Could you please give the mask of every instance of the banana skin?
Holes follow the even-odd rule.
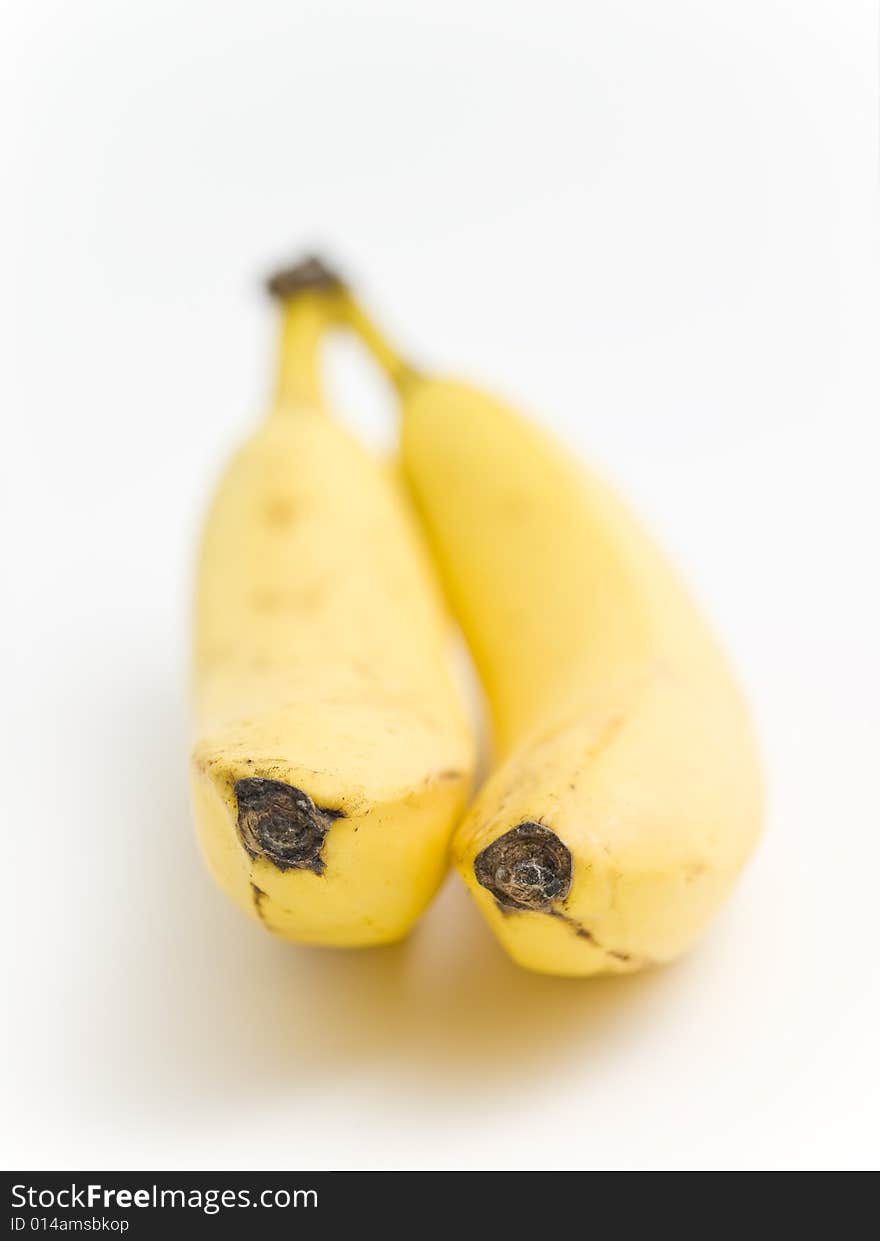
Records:
[[[515,960],[532,969],[559,974],[622,973],[675,958],[693,944],[723,900],[758,838],[761,818],[761,780],[751,722],[727,663],[703,618],[674,573],[633,517],[600,480],[572,461],[541,433],[497,401],[460,385],[428,380],[407,385],[403,399],[403,461],[439,563],[486,687],[497,741],[497,764],[454,839],[455,862],[493,930]]]
[[[282,273],[271,285],[282,306],[281,360],[276,396],[268,417],[234,457],[215,493],[203,532],[197,578],[193,661],[195,736],[191,765],[196,827],[203,852],[216,881],[239,907],[288,940],[358,947],[393,941],[405,935],[433,896],[446,870],[450,835],[463,809],[473,772],[473,741],[448,667],[449,622],[425,547],[402,487],[324,408],[317,370],[318,345],[337,315],[338,289],[327,271],[313,263]]]
[[[762,782],[751,720],[731,670],[706,621],[666,559],[613,491],[530,422],[502,402],[467,385],[423,375],[405,365],[352,298],[348,298],[348,319],[397,385],[401,404],[401,461],[455,614],[460,622],[486,692],[496,748],[493,769],[453,839],[454,862],[498,940],[518,964],[547,974],[581,976],[628,973],[676,958],[697,940],[728,894],[761,833]]]

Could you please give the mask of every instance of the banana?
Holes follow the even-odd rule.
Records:
[[[453,840],[456,865],[502,946],[522,967],[557,975],[619,974],[670,961],[693,944],[722,903],[760,834],[762,793],[756,745],[746,707],[718,643],[676,574],[628,509],[600,478],[577,463],[544,433],[499,401],[466,385],[422,375],[404,363],[349,294],[346,315],[398,387],[402,417],[402,462],[452,605],[471,649],[489,702],[496,751],[493,769]]]
[[[282,304],[281,360],[275,401],[268,416],[233,459],[213,499],[202,537],[196,591],[194,657],[195,740],[191,765],[196,828],[210,870],[231,899],[276,934],[297,941],[344,946],[382,944],[404,936],[432,897],[446,869],[450,836],[466,799],[475,760],[469,726],[450,673],[447,617],[427,552],[402,487],[323,407],[317,368],[318,344],[338,316],[339,289],[333,276],[315,261],[283,273],[269,285]]]

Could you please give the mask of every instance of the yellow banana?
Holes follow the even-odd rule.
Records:
[[[338,315],[339,289],[330,274],[314,262],[284,273],[270,286],[283,302],[281,365],[275,402],[269,416],[235,456],[216,493],[204,528],[197,582],[194,664],[196,738],[192,758],[193,793],[198,836],[211,871],[233,901],[286,939],[354,947],[393,941],[406,933],[432,897],[446,869],[450,834],[463,808],[473,768],[473,745],[461,702],[449,674],[447,618],[427,554],[402,488],[323,408],[316,366],[318,342]]]
[[[351,298],[345,313],[398,386],[402,415],[402,462],[450,598],[473,654],[489,702],[497,751],[494,768],[453,841],[457,866],[502,946],[524,967],[559,975],[619,974],[673,959],[692,944],[719,907],[759,836],[762,784],[749,716],[727,664],[702,616],[658,549],[612,491],[536,428],[500,402],[464,385],[424,376],[405,366]]]

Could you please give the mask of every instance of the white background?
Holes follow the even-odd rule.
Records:
[[[0,319],[2,440],[2,915],[8,1009],[2,1163],[9,1168],[876,1168],[878,961],[880,937],[880,682],[878,663],[876,35],[875,5],[857,0],[590,0],[586,3],[413,3],[25,0],[0,5]],[[361,953],[302,950],[273,941],[230,908],[201,868],[186,803],[186,627],[193,544],[201,509],[220,463],[264,409],[275,324],[258,279],[306,245],[323,245],[416,356],[508,392],[613,475],[685,567],[726,638],[756,704],[772,797],[767,838],[730,906],[689,960],[652,976],[589,984],[532,977],[509,965],[453,881],[406,947]],[[333,381],[354,422],[375,441],[390,440],[391,408],[354,354],[338,348]]]

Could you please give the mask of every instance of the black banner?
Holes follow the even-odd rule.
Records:
[[[22,1172],[2,1173],[4,1187],[3,1234],[21,1238],[66,1236],[148,1238],[182,1235],[188,1238],[283,1238],[336,1236],[341,1224],[358,1236],[371,1229],[381,1229],[385,1237],[401,1233],[418,1240],[425,1231],[449,1230],[453,1237],[481,1223],[495,1236],[502,1232],[547,1233],[548,1217],[579,1219],[589,1199],[592,1219],[598,1210],[595,1173],[383,1172]],[[615,1219],[627,1221],[626,1202],[616,1201]]]

